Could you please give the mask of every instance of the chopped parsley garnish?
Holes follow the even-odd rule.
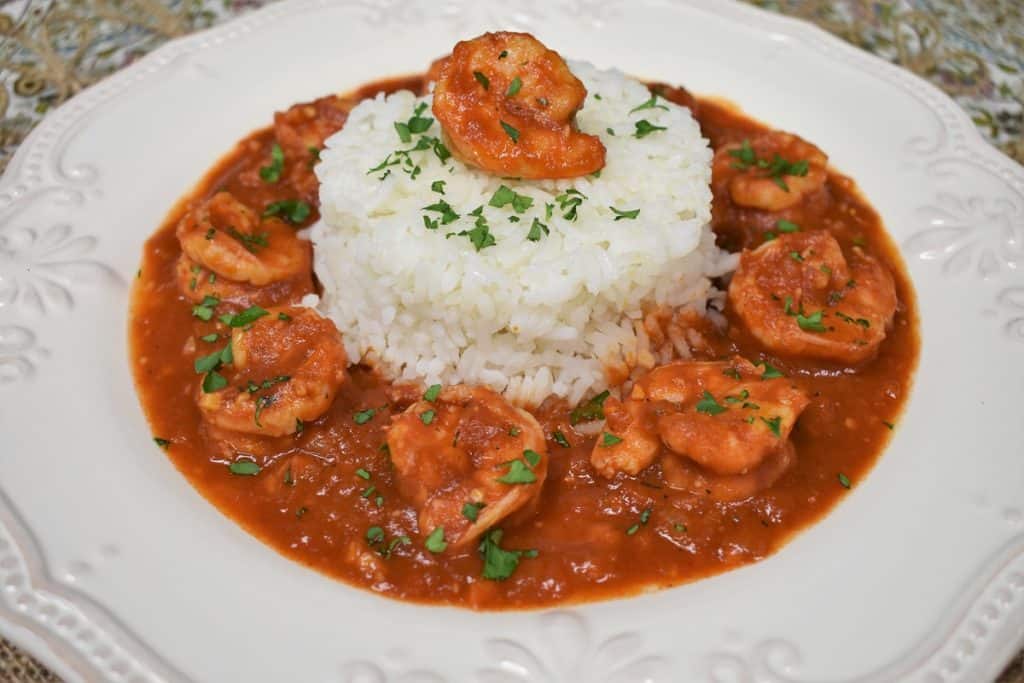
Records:
[[[703,393],[702,398],[696,405],[696,411],[702,413],[713,416],[726,411],[728,408],[720,404],[715,400],[711,393],[705,390]]]
[[[776,437],[781,437],[781,416],[777,416],[772,418],[767,418],[761,417],[760,420],[765,423]]]
[[[668,111],[668,107],[657,103],[658,94],[652,93],[651,98],[627,112],[631,114],[638,111],[657,108]]]
[[[369,543],[374,544],[383,541],[384,537],[384,532],[382,528],[378,526],[371,526],[366,533],[366,538]]]
[[[300,519],[308,512],[308,508],[304,506],[300,507],[296,510],[296,517]]]
[[[518,194],[511,189],[502,184],[494,194],[489,202],[489,206],[497,208],[501,208],[507,205],[511,204],[514,211],[521,214],[530,208],[533,205],[534,199],[528,196]]]
[[[609,208],[615,215],[614,221],[618,221],[624,219],[636,219],[640,213],[640,209],[628,210],[620,210],[610,205]]]
[[[478,520],[479,511],[486,505],[483,503],[466,502],[462,508],[461,512],[464,517],[473,523]]]
[[[781,219],[776,222],[776,227],[780,232],[785,233],[794,233],[800,231],[800,226],[794,223],[783,219]]]
[[[370,408],[354,413],[353,418],[355,424],[362,425],[372,420],[376,413],[376,409]]]
[[[304,430],[304,424],[302,420],[296,417],[295,426],[295,435],[301,435]]]
[[[221,336],[217,333],[213,333],[200,337],[201,341],[208,343],[212,343],[218,340]]]
[[[510,436],[514,437],[518,436],[521,432],[521,430],[517,427],[513,426],[509,428],[508,433]]]
[[[563,216],[566,220],[575,221],[577,217],[577,209],[587,197],[574,188],[570,188],[555,198],[563,212]]]
[[[603,404],[610,395],[610,391],[606,390],[591,398],[586,402],[578,406],[570,414],[570,424],[575,425],[581,422],[604,419]]]
[[[289,381],[291,376],[281,375],[264,381],[258,384],[250,380],[248,383],[247,390],[251,395],[259,391],[268,389],[277,384]]]
[[[788,253],[792,259],[798,262],[804,262],[804,257],[797,251],[792,251]]]
[[[559,445],[565,448],[570,448],[571,444],[566,437],[560,430],[556,430],[553,434],[553,440]]]
[[[522,81],[517,75],[511,82],[508,87],[506,93],[506,97],[514,97],[520,90],[522,86]]]
[[[724,400],[728,403],[738,403],[746,400],[749,396],[749,390],[743,389],[738,396],[726,396]]]
[[[370,480],[372,475],[366,469],[362,468],[355,469],[355,475],[365,480]]]
[[[442,225],[447,225],[459,219],[460,215],[454,211],[450,205],[445,200],[439,200],[438,202],[422,208],[424,209],[422,210],[434,212],[441,214],[440,220]]]
[[[608,127],[607,126],[606,131],[610,136],[615,136],[615,132],[614,131],[611,127]]]
[[[276,397],[272,395],[264,395],[257,398],[255,402],[254,422],[256,426],[262,429],[262,426],[259,419],[264,409],[275,403]]]
[[[411,142],[411,132],[407,123],[401,122],[395,122],[394,125],[396,131],[402,143],[407,143]]]
[[[513,143],[518,143],[518,141],[520,134],[518,130],[512,126],[503,121],[500,121],[500,125],[508,136],[512,139]]]
[[[604,447],[610,447],[619,444],[624,440],[622,438],[608,432],[604,432],[603,434],[601,446]]]
[[[536,452],[531,449],[525,449],[524,452],[524,457],[528,464],[532,467],[536,467],[540,462],[542,458],[540,454]]]
[[[643,510],[640,515],[639,522],[633,525],[627,529],[626,533],[631,536],[638,532],[641,527],[647,524],[652,513],[652,508],[648,507]]]
[[[202,385],[202,389],[204,393],[213,393],[226,387],[228,383],[226,379],[222,375],[215,371],[210,371],[204,378]]]
[[[258,306],[252,306],[237,314],[227,314],[220,317],[220,321],[233,328],[244,327],[251,324],[260,318],[268,314],[268,311]]]
[[[523,459],[516,459],[508,463],[509,467],[508,472],[496,480],[502,483],[512,485],[530,484],[536,481],[537,477],[528,464]]]
[[[839,311],[835,311],[835,316],[848,323],[858,325],[866,329],[870,327],[870,321],[864,318],[854,318]]]
[[[499,54],[498,59],[505,59],[508,55],[508,51],[506,50],[502,50]]]
[[[804,331],[817,332],[824,332],[828,330],[822,321],[823,312],[819,310],[806,317],[803,313],[796,314],[796,320],[799,327]]]
[[[290,463],[286,469],[285,474],[283,479],[283,483],[287,486],[293,487],[295,484]]]
[[[423,400],[430,402],[434,402],[439,396],[441,392],[442,388],[442,384],[434,384],[429,387],[423,395]]]
[[[283,312],[279,312],[277,317],[279,321],[288,322],[292,321],[292,317],[287,314]]]
[[[741,376],[738,370],[734,367],[728,367],[722,371],[722,374],[729,377],[737,380],[741,380]]]
[[[485,91],[490,89],[489,88],[490,83],[489,80],[482,72],[478,71],[473,71],[473,75],[477,82],[482,86]]]
[[[289,199],[271,203],[265,209],[262,215],[265,218],[275,216],[280,216],[289,223],[296,225],[300,224],[306,220],[310,215],[311,209],[310,205],[304,201],[293,199]]]
[[[368,487],[360,494],[362,498],[368,498],[376,492],[376,486],[372,485]]]
[[[541,222],[538,218],[534,217],[529,231],[526,238],[531,241],[537,242],[544,236],[548,235],[550,231],[547,225]]]
[[[445,193],[445,189],[446,181],[442,180],[437,180],[439,181],[434,181],[431,185],[431,191],[444,195]]]
[[[427,410],[420,414],[421,422],[425,425],[430,425],[433,421],[435,417],[436,413],[434,410]]]
[[[882,422],[889,430],[893,430],[895,425],[891,422],[886,421],[882,421]]]
[[[456,235],[461,236],[466,236],[470,241],[478,252],[485,248],[496,245],[496,240],[490,231],[488,222],[484,216],[477,214],[475,221],[474,229],[461,231]]]
[[[494,529],[485,534],[478,548],[484,563],[482,574],[483,578],[497,581],[504,580],[510,577],[518,566],[521,557],[536,557],[536,550],[505,550],[500,547],[503,534],[502,529]]]
[[[837,478],[840,484],[845,488],[850,490],[851,484],[850,479],[843,473],[839,473]]]
[[[264,166],[259,169],[259,176],[264,182],[275,183],[279,180],[283,171],[285,158],[282,148],[276,143],[271,147],[271,162],[268,166]]]
[[[663,131],[668,129],[666,127],[656,126],[645,119],[635,122],[635,130],[634,137],[638,138],[643,138],[657,131]]]
[[[213,317],[214,309],[218,306],[220,302],[218,298],[211,296],[205,296],[200,304],[193,306],[192,311],[193,316],[207,322]]]
[[[447,547],[447,542],[445,541],[444,528],[443,526],[435,528],[425,539],[425,548],[432,553],[442,553]]]
[[[153,437],[154,443],[159,447],[165,449],[171,444],[170,440],[158,437]]]
[[[260,233],[254,234],[242,233],[232,227],[228,229],[228,234],[233,238],[240,242],[249,252],[256,253],[259,248],[264,248],[270,245],[267,240],[268,233]]]
[[[784,377],[786,375],[765,361],[757,365],[764,368],[761,376],[761,380],[765,380]]]
[[[686,524],[676,523],[673,526],[675,530],[676,531],[680,533],[686,533],[688,531]]]
[[[753,167],[764,171],[763,177],[769,178],[782,189],[788,192],[789,188],[783,178],[785,176],[806,176],[810,167],[806,160],[801,160],[794,162],[787,161],[777,154],[770,160],[758,158],[756,153],[750,145],[749,140],[744,140],[738,149],[730,150],[729,155],[736,159],[732,164],[733,168],[743,171]]]
[[[249,460],[237,460],[229,464],[229,471],[233,474],[243,476],[255,476],[262,470],[256,462]]]

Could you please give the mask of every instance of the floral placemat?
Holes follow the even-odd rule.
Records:
[[[988,141],[1018,162],[1024,164],[1024,2],[1020,0],[743,0],[766,9],[813,22],[845,40],[924,77],[953,97],[965,110]],[[269,3],[259,0],[0,0],[0,172],[31,129],[52,109],[95,82],[129,64],[170,39],[192,32]],[[59,679],[0,637],[0,682],[55,682]],[[998,683],[1024,683],[1024,656],[1021,652]]]

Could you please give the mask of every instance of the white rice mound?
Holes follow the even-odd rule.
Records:
[[[719,295],[709,280],[734,268],[736,259],[715,247],[710,225],[710,150],[689,110],[658,99],[658,107],[629,112],[651,97],[644,85],[613,70],[601,71],[586,63],[570,62],[570,69],[584,82],[589,95],[577,118],[580,130],[600,136],[607,149],[607,164],[600,174],[560,181],[525,181],[493,177],[451,158],[444,163],[431,149],[409,152],[410,163],[368,173],[395,150],[413,148],[420,135],[403,145],[393,124],[409,120],[419,102],[428,104],[422,116],[430,117],[431,96],[417,98],[408,90],[367,100],[354,107],[344,128],[327,140],[318,167],[322,220],[312,228],[316,273],[324,287],[319,310],[339,326],[350,358],[374,365],[392,380],[432,384],[477,384],[491,387],[521,405],[536,405],[552,394],[574,403],[608,386],[606,367],[635,367],[645,337],[640,322],[645,312],[660,307],[705,311],[709,298]],[[487,205],[501,184],[534,200],[523,214]],[[477,251],[468,237],[450,233],[472,230],[477,218],[469,213],[480,206],[496,244]],[[428,230],[422,216],[437,220],[441,214],[423,208],[444,199],[461,218]],[[557,197],[572,188],[585,195],[574,222],[566,219]],[[536,242],[526,239],[535,217],[551,231]],[[642,119],[667,129],[636,138],[636,123]],[[640,212],[635,219],[617,219],[609,207]],[[437,121],[422,135],[441,137]],[[445,181],[443,196],[430,188],[438,180]],[[554,204],[552,216],[546,219],[546,205]],[[422,169],[413,179],[412,165]]]

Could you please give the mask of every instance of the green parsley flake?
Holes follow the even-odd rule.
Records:
[[[362,425],[372,420],[376,413],[376,409],[371,408],[355,413],[353,417],[354,421],[357,425]]]
[[[553,431],[553,440],[559,445],[565,448],[571,448],[571,444],[566,437],[560,430]]]
[[[496,480],[502,483],[512,485],[530,484],[537,480],[536,475],[525,461],[521,459],[517,459],[508,463],[509,467],[508,472]]]
[[[411,132],[407,124],[403,122],[395,122],[394,126],[401,142],[406,143],[412,142]]]
[[[716,401],[710,392],[704,390],[702,399],[696,404],[696,411],[702,413],[713,416],[724,412],[728,409]]]
[[[640,209],[628,210],[620,210],[610,205],[608,208],[615,214],[614,222],[624,219],[636,219],[640,213]]]
[[[210,371],[204,378],[202,385],[202,389],[204,393],[213,393],[226,387],[228,383],[226,378],[216,371]]]
[[[434,410],[427,410],[420,414],[421,422],[425,425],[430,425],[433,421],[435,417],[436,413]]]
[[[512,139],[513,143],[517,144],[520,136],[520,134],[518,130],[512,126],[503,121],[500,121],[500,125],[508,136]]]
[[[517,568],[521,557],[533,558],[537,555],[536,550],[505,550],[500,547],[503,534],[502,529],[493,529],[486,534],[480,544],[478,549],[483,559],[484,564],[482,574],[484,579],[499,581],[509,578]]]
[[[441,224],[447,225],[459,219],[460,215],[454,211],[450,205],[445,200],[441,200],[436,203],[423,207],[423,210],[434,212],[441,214]]]
[[[620,443],[624,440],[616,435],[604,431],[601,444],[602,447],[610,447]]]
[[[656,108],[668,111],[668,107],[657,103],[658,95],[652,93],[651,98],[643,103],[635,107],[628,112],[631,114],[643,110]]]
[[[432,553],[441,553],[446,549],[448,544],[445,540],[444,530],[443,526],[435,528],[425,539],[425,548]]]
[[[437,180],[439,181],[434,181],[431,185],[431,191],[444,195],[445,193],[445,189],[446,181],[442,180]]]
[[[259,169],[259,176],[264,182],[273,183],[278,182],[283,171],[285,158],[282,148],[276,143],[271,147],[271,162],[268,166],[264,166]]]
[[[466,502],[462,508],[461,512],[464,517],[470,521],[473,522],[477,521],[480,509],[486,506],[484,503],[480,503]]]
[[[355,475],[365,480],[370,480],[372,475],[366,469],[362,468],[355,469]]]
[[[204,321],[209,321],[213,317],[214,309],[218,306],[220,302],[218,298],[211,296],[207,296],[197,305],[193,306],[192,311],[192,315],[197,318]]]
[[[268,311],[258,306],[252,306],[237,314],[222,316],[221,321],[233,328],[244,327],[251,324],[260,318],[268,314]]]
[[[159,447],[165,449],[171,444],[170,440],[158,437],[153,437],[154,443]]]
[[[294,199],[290,199],[270,203],[265,209],[262,215],[265,218],[276,216],[280,216],[286,221],[291,224],[296,225],[300,224],[308,218],[311,212],[311,208],[309,204],[303,201]]]
[[[423,395],[423,400],[430,402],[434,402],[439,396],[441,392],[442,388],[442,384],[434,384],[429,387]]]
[[[502,184],[494,194],[489,202],[489,206],[497,208],[502,208],[507,205],[511,204],[514,211],[519,214],[523,213],[533,205],[534,199],[528,196],[518,194],[511,189]]]
[[[844,488],[849,489],[851,488],[851,482],[849,478],[843,473],[839,473],[837,478],[839,482]]]
[[[229,471],[233,474],[243,476],[255,476],[262,470],[256,462],[249,460],[238,460],[229,464]]]
[[[524,458],[531,467],[535,467],[541,462],[542,456],[538,453],[530,449],[527,449],[523,451]]]
[[[777,416],[772,418],[767,418],[761,417],[760,420],[766,424],[773,434],[777,437],[781,437],[781,416]]]
[[[511,82],[508,87],[506,93],[506,97],[510,98],[515,96],[520,90],[522,86],[522,81],[517,75]]]
[[[655,132],[667,130],[668,128],[654,125],[645,119],[635,122],[635,130],[634,137],[641,139]]]
[[[216,333],[212,333],[207,335],[200,337],[201,341],[208,343],[212,343],[216,341],[221,337]]]
[[[604,402],[610,395],[609,391],[605,390],[590,399],[573,410],[570,414],[570,424],[575,425],[581,422],[591,421],[604,419],[603,406]]]
[[[478,71],[473,71],[473,75],[477,82],[482,86],[485,91],[490,89],[489,88],[490,83],[489,80],[482,72]]]
[[[277,317],[279,321],[288,322],[292,321],[292,317],[287,314],[283,312],[279,312]]]
[[[548,235],[550,231],[547,225],[541,222],[538,218],[534,217],[529,231],[527,235],[527,240],[537,242],[544,236]]]
[[[827,331],[826,326],[822,323],[823,311],[819,310],[806,317],[801,313],[797,314],[796,319],[798,326],[805,331],[821,333]]]
[[[506,50],[502,50],[499,54],[498,59],[505,59],[508,55],[508,51]]]
[[[776,227],[780,232],[785,233],[794,233],[800,231],[800,226],[795,223],[785,220],[781,219],[776,222]]]
[[[786,375],[765,361],[757,365],[764,368],[761,376],[761,380],[765,380],[784,377]]]
[[[460,231],[457,235],[467,237],[473,245],[477,252],[496,244],[496,240],[490,230],[486,218],[481,215],[477,215],[473,229]]]
[[[366,539],[371,544],[375,544],[384,540],[384,532],[382,528],[378,526],[371,526],[366,533]]]

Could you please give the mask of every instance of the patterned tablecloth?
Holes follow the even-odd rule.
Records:
[[[844,39],[920,75],[950,94],[968,113],[987,140],[1024,165],[1024,0],[745,0],[769,10],[809,20]],[[0,171],[29,131],[53,108],[86,87],[130,63],[166,41],[267,4],[265,0],[0,0]],[[0,681],[55,681],[59,680],[0,636]],[[1024,683],[1024,656],[1021,652],[1000,679],[1000,683]]]

